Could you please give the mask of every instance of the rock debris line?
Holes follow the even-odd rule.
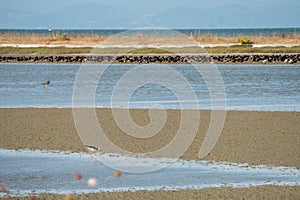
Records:
[[[142,64],[153,63],[157,64],[162,63],[174,64],[195,63],[206,63],[227,64],[259,64],[263,63],[268,64],[277,64],[284,63],[295,64],[300,63],[300,54],[296,53],[294,54],[214,54],[203,54],[199,55],[195,54],[187,55],[131,55],[66,55],[0,55],[0,62],[5,63],[108,63],[131,64]]]

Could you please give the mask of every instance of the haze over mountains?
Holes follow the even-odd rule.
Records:
[[[245,28],[258,27],[300,27],[300,0],[288,0],[284,1],[280,0],[216,0],[212,1],[208,0],[189,0],[185,1],[167,0],[154,0],[150,1],[140,0],[133,0],[129,1],[119,0],[87,0],[83,1],[77,0],[67,0],[63,1],[59,0],[46,1],[38,0],[0,0],[0,28],[89,28],[93,29],[98,28],[130,28],[153,27],[176,28],[236,28],[241,27]]]

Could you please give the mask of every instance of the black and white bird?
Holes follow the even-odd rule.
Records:
[[[98,147],[93,146],[89,145],[85,145],[85,146],[90,153],[92,154],[96,152],[100,152],[100,148]]]
[[[85,145],[86,149],[89,151],[90,157],[90,161],[92,165],[94,161],[93,159],[93,155],[94,153],[98,153],[101,152],[99,147],[97,147],[89,145]]]
[[[44,85],[45,89],[47,89],[50,84],[50,80],[46,81],[41,84]]]

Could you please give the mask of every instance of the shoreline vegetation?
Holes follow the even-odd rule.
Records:
[[[300,34],[282,35],[256,36],[229,36],[205,35],[191,35],[159,36],[145,35],[137,33],[130,35],[116,35],[106,36],[94,34],[58,34],[54,33],[51,35],[40,34],[0,33],[0,54],[84,54],[88,53],[109,54],[123,53],[132,54],[158,54],[181,53],[209,53],[213,54],[236,53],[300,53]]]
[[[0,33],[0,44],[47,44],[78,44],[76,45],[98,44],[107,42],[118,41],[119,43],[123,43],[126,41],[135,42],[139,42],[139,43],[147,41],[147,42],[160,41],[161,39],[167,43],[170,43],[167,41],[176,41],[178,44],[182,41],[189,41],[194,43],[203,44],[230,44],[234,43],[251,44],[296,44],[300,45],[300,34],[294,33],[296,34],[284,35],[269,35],[265,36],[261,35],[249,36],[240,35],[236,36],[222,36],[206,34],[202,35],[182,35],[184,34],[173,36],[149,36],[138,33],[133,34],[129,35],[113,35],[107,36],[95,34],[56,34],[48,35],[44,34],[12,33]],[[181,39],[181,41],[177,39]]]
[[[107,47],[103,48],[83,47],[66,47],[62,46],[54,47],[0,47],[0,55],[11,54],[38,54],[36,55],[55,54],[57,55],[62,54],[124,54],[176,54],[194,54],[201,53],[214,54],[247,53],[251,54],[256,53],[300,53],[300,46],[285,47],[287,46],[275,46],[253,47],[250,45],[233,45],[231,46],[227,46],[205,47],[204,48],[198,47],[165,47],[161,48],[157,47],[143,47],[139,48],[131,47]]]
[[[0,33],[0,62],[5,63],[82,63],[88,61],[94,63],[111,63],[111,60],[103,57],[124,55],[125,58],[117,58],[112,62],[123,64],[136,64],[143,63],[170,64],[199,63],[232,64],[295,64],[300,62],[300,34],[295,33],[287,35],[251,36],[229,36],[205,35],[176,35],[171,36],[161,35],[155,36],[138,33],[127,35],[112,35],[108,36],[93,34],[58,34],[54,32],[48,35],[44,34],[24,33],[25,34],[16,33]],[[204,59],[200,58],[190,58],[196,55],[204,55],[211,55]],[[90,59],[91,56],[97,56]],[[181,58],[177,58],[178,54]],[[170,56],[164,59],[168,55]]]

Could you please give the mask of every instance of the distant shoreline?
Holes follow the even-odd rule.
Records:
[[[164,31],[160,32],[132,30],[133,31],[121,34],[112,34],[108,35],[103,33],[79,33],[52,31],[45,32],[48,34],[28,32],[0,32],[0,62],[5,63],[107,63],[130,64],[177,64],[200,63],[231,64],[291,64],[300,63],[300,34],[296,32],[268,35],[216,35],[194,32],[187,35],[183,33],[179,34],[173,31]]]

